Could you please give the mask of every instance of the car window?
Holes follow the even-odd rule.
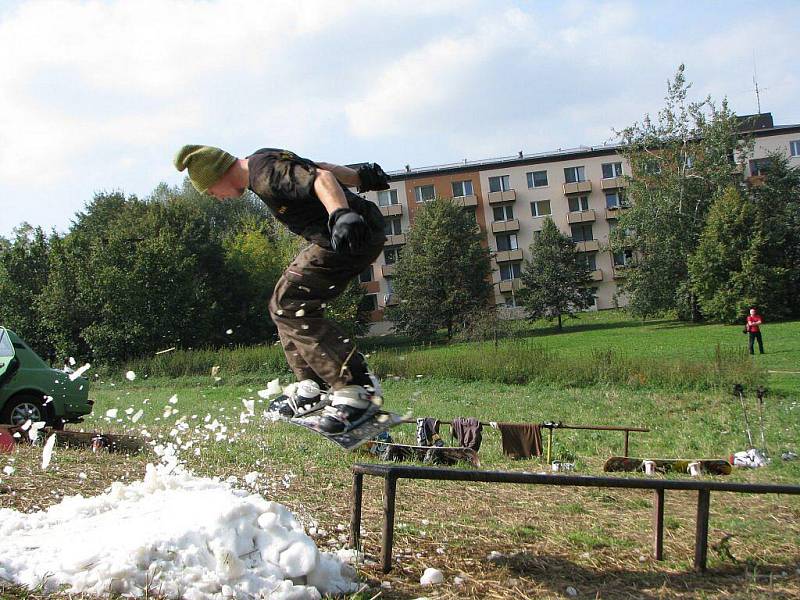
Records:
[[[0,357],[11,357],[15,354],[13,346],[9,336],[5,329],[0,328]]]

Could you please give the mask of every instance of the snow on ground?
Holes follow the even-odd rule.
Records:
[[[355,570],[346,563],[347,551],[336,554],[320,552],[293,514],[284,506],[248,492],[232,488],[229,483],[214,479],[197,477],[167,460],[167,465],[148,465],[144,480],[129,484],[115,483],[102,495],[88,498],[72,496],[40,513],[24,513],[0,508],[0,577],[33,588],[43,585],[46,592],[66,585],[71,593],[109,594],[114,593],[140,597],[155,593],[168,597],[192,600],[226,598],[261,598],[293,600],[318,599],[324,594],[356,592]]]

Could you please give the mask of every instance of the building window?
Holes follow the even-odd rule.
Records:
[[[565,178],[566,183],[576,183],[585,181],[585,168],[582,166],[572,167],[564,168],[564,172]]]
[[[452,182],[453,197],[460,197],[473,195],[473,185],[471,180],[466,180],[462,181],[456,181]]]
[[[528,188],[544,187],[548,186],[548,178],[546,169],[541,171],[528,172],[527,174]]]
[[[569,208],[570,212],[583,212],[589,210],[589,205],[588,196],[580,196],[578,197],[570,197],[568,200]]]
[[[421,203],[434,200],[435,198],[435,189],[434,185],[424,185],[415,187],[415,197],[417,203]]]
[[[623,267],[627,266],[631,263],[632,259],[632,250],[627,250],[613,253],[613,263],[615,267]]]
[[[402,247],[395,246],[393,247],[388,247],[384,248],[384,260],[385,264],[390,265],[395,263],[401,258]]]
[[[572,242],[579,242],[594,240],[592,228],[592,224],[589,223],[571,224],[571,230]]]
[[[361,283],[365,283],[373,281],[373,266],[369,265],[359,276],[359,280]]]
[[[531,212],[533,217],[541,217],[546,216],[551,214],[550,200],[539,201],[531,202]]]
[[[518,307],[517,306],[516,297],[512,295],[510,296],[505,296],[504,299],[504,304],[505,308],[509,308],[509,309]]]
[[[615,191],[613,192],[608,192],[605,194],[606,200],[606,206],[610,209],[625,208],[627,205],[624,198],[623,194],[619,191]]]
[[[378,199],[378,206],[386,206],[395,205],[399,204],[398,195],[396,189],[386,190],[378,191],[377,195]]]
[[[661,167],[660,162],[654,158],[650,158],[643,161],[642,166],[642,172],[646,175],[657,175],[661,173]]]
[[[771,166],[771,160],[768,158],[762,158],[760,159],[756,159],[750,160],[750,172],[751,176],[762,176],[766,174],[769,170]]]
[[[500,277],[502,281],[507,281],[513,279],[519,278],[521,273],[521,263],[517,262],[513,262],[511,263],[505,263],[500,265]]]
[[[790,141],[790,153],[792,157],[796,157],[800,156],[800,140]]]
[[[589,290],[590,290],[593,304],[592,306],[597,309],[598,293],[598,287],[590,287]]]
[[[493,213],[494,221],[505,221],[514,219],[513,206],[509,204],[510,205],[505,205],[497,206],[493,208]]]
[[[385,235],[400,235],[402,232],[401,221],[401,217],[397,217],[391,218],[384,218],[384,231]]]
[[[497,242],[497,247],[498,251],[509,251],[518,249],[518,242],[516,234],[499,234],[496,236]]]
[[[510,176],[505,175],[503,176],[489,177],[489,191],[493,192],[510,191]]]
[[[366,294],[362,299],[359,304],[359,311],[373,311],[377,309],[377,294]]]
[[[606,163],[602,164],[602,177],[605,179],[620,177],[623,175],[622,164],[621,162],[616,162],[614,163]]]
[[[595,252],[591,252],[587,253],[579,253],[579,256],[578,260],[584,263],[587,268],[591,271],[593,271],[597,269],[596,257],[597,253]]]

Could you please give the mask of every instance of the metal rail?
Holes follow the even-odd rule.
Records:
[[[361,527],[363,484],[363,475],[382,477],[384,482],[381,564],[384,574],[391,570],[397,483],[399,479],[550,485],[577,487],[598,487],[654,490],[653,523],[653,553],[656,560],[663,560],[663,535],[665,490],[698,491],[696,523],[694,567],[698,572],[705,572],[707,565],[708,527],[711,491],[764,494],[768,493],[800,495],[800,486],[793,485],[738,483],[705,480],[624,478],[599,476],[557,475],[514,472],[450,469],[430,467],[400,466],[373,464],[355,464],[353,468],[353,503],[351,516],[350,543],[351,547],[361,550]]]

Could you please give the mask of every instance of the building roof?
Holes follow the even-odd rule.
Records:
[[[621,144],[603,144],[595,146],[580,146],[572,148],[553,150],[539,153],[525,154],[521,152],[514,156],[499,157],[474,160],[465,159],[461,162],[411,168],[408,164],[405,169],[386,171],[392,181],[403,180],[422,176],[471,171],[482,169],[522,166],[548,162],[578,159],[587,157],[617,154]],[[752,115],[744,115],[736,117],[740,122],[741,133],[751,133],[756,137],[775,135],[796,131],[800,132],[800,124],[774,125],[771,112]]]

